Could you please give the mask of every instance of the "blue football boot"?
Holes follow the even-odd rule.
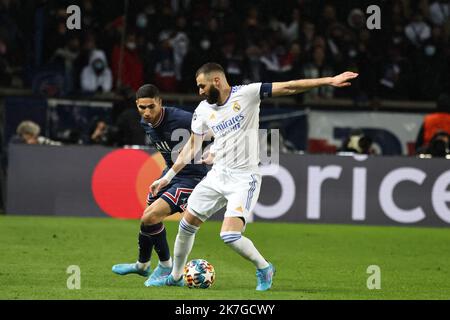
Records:
[[[122,275],[133,274],[137,274],[142,276],[147,277],[151,274],[151,270],[150,266],[143,270],[138,268],[136,263],[133,263],[129,264],[117,264],[112,267],[112,271],[117,274]]]
[[[272,284],[273,277],[275,273],[275,267],[270,263],[269,262],[269,266],[263,269],[257,269],[256,273],[257,279],[257,285],[256,290],[259,291],[265,291],[271,288]]]
[[[171,274],[168,276],[159,278],[154,280],[148,279],[144,284],[145,286],[150,287],[174,286],[183,287],[184,285],[184,280],[182,276],[178,281],[175,281],[172,275]]]
[[[153,282],[157,281],[162,278],[165,278],[169,276],[172,270],[172,267],[165,267],[160,264],[158,264],[158,265],[150,276],[145,283],[146,286],[152,286]]]

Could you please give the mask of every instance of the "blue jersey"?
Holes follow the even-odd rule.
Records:
[[[173,165],[172,156],[172,149],[180,143],[182,138],[178,141],[172,141],[171,137],[174,130],[179,129],[185,129],[191,132],[192,113],[180,109],[169,107],[162,107],[162,112],[160,120],[153,126],[141,119],[141,125],[144,129],[152,145],[156,147],[166,161],[166,167],[163,174]],[[176,175],[179,177],[190,177],[203,178],[206,174],[208,170],[205,164],[188,164]]]

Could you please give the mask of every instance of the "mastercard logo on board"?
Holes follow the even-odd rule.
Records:
[[[95,168],[92,176],[91,185],[93,197],[100,208],[107,214],[115,218],[136,219],[140,218],[146,206],[146,201],[149,188],[152,182],[159,178],[165,166],[164,160],[159,153],[151,155],[141,150],[127,149],[120,149],[110,153],[101,159]]]

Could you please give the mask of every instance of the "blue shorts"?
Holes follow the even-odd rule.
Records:
[[[175,176],[172,180],[169,185],[160,190],[154,198],[150,191],[147,198],[147,204],[150,205],[159,198],[165,200],[169,205],[171,209],[171,214],[178,212],[182,212],[186,209],[187,205],[187,201],[192,192],[195,187],[204,177],[179,177]]]

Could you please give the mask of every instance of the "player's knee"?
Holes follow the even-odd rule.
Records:
[[[225,244],[231,244],[240,239],[242,235],[241,232],[235,231],[227,231],[225,232],[221,232],[220,235],[221,239],[223,240]]]
[[[187,223],[198,227],[204,222],[201,220],[189,211],[189,209],[186,209],[183,215],[183,217]]]
[[[148,225],[152,225],[156,224],[161,223],[163,219],[157,216],[151,215],[147,215],[149,216],[144,216],[141,220],[142,223]]]
[[[153,208],[149,207],[148,207],[141,218],[141,223],[148,225],[151,225],[156,224],[162,222],[164,217],[160,216]]]

